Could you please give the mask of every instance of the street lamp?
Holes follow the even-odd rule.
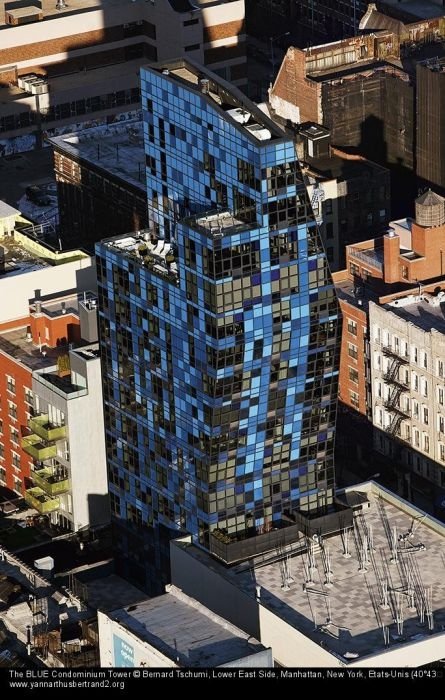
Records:
[[[274,42],[281,38],[285,36],[289,36],[290,35],[290,31],[283,33],[274,37],[270,37],[269,39],[270,43],[271,63],[272,67],[272,77],[274,77],[275,71],[275,63],[274,46]]]

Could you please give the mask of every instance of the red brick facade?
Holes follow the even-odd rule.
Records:
[[[32,387],[32,371],[0,349],[0,472],[2,481],[8,488],[23,493],[27,486],[32,462],[32,458],[21,449],[21,438],[28,432],[27,425],[30,414],[31,406],[27,401]]]
[[[367,327],[367,316],[365,310],[352,305],[343,300],[339,300],[343,316],[343,325],[341,349],[339,384],[339,398],[344,404],[363,415],[367,415],[366,349]]]

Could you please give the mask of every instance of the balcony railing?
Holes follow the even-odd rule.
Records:
[[[21,443],[22,449],[36,460],[43,461],[57,456],[57,448],[56,444],[48,444],[38,435],[34,433],[33,434],[23,437]]]
[[[39,487],[34,487],[25,491],[25,500],[27,504],[36,510],[41,514],[46,514],[58,510],[60,505],[59,499],[50,497]]]
[[[47,414],[42,414],[29,419],[29,426],[32,432],[47,441],[55,441],[64,438],[66,435],[66,426],[58,426],[51,423]]]
[[[66,477],[61,477],[54,474],[54,470],[50,468],[44,468],[40,470],[32,472],[32,478],[35,485],[43,490],[47,494],[52,497],[62,494],[70,490],[71,485],[70,480]]]

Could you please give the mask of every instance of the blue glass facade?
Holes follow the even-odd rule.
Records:
[[[267,532],[297,511],[324,513],[333,502],[334,484],[333,448],[338,376],[340,324],[336,296],[292,141],[239,93],[210,74],[201,75],[195,66],[177,61],[166,69],[146,68],[141,74],[147,174],[147,193],[152,231],[103,241],[97,248],[110,488],[118,558],[122,573],[150,590],[159,590],[168,579],[168,539],[180,530],[190,532],[197,543],[208,548],[211,534],[237,540]]]

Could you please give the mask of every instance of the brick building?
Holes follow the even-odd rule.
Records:
[[[49,139],[54,151],[55,174],[58,186],[59,215],[64,241],[79,242],[91,249],[95,242],[109,235],[148,228],[148,216],[145,177],[145,158],[141,120],[126,123],[99,127]]]
[[[360,455],[368,470],[374,468],[376,453],[391,464],[397,478],[399,492],[443,517],[443,512],[437,504],[443,500],[445,481],[445,444],[440,436],[437,441],[435,431],[441,431],[445,417],[441,412],[443,369],[439,369],[443,348],[445,330],[442,319],[442,302],[445,286],[443,254],[445,250],[445,199],[428,190],[415,201],[416,217],[391,222],[387,235],[346,247],[347,269],[334,274],[334,280],[344,320],[343,325],[340,371],[340,399],[346,412],[343,423],[344,446],[342,443],[342,420],[339,421],[340,449],[356,444],[351,438],[355,425],[359,431],[360,441],[367,443],[368,455]],[[354,416],[369,418],[368,423],[355,420]]]
[[[295,123],[313,121],[330,129],[333,145],[368,157],[390,169],[392,181],[393,215],[398,216],[406,212],[406,198],[414,199],[416,188],[416,142],[424,146],[423,133],[429,130],[427,105],[435,106],[439,99],[426,85],[416,98],[416,66],[430,57],[444,56],[445,16],[407,24],[388,17],[373,10],[361,24],[363,33],[352,38],[304,49],[292,48],[288,50],[276,80],[270,92],[270,104],[276,114]],[[429,136],[428,156],[437,160],[441,151],[440,140],[436,145],[437,157]],[[422,99],[425,109],[420,111],[419,95],[426,95]],[[438,111],[433,109],[433,118],[437,120]],[[442,186],[442,181],[436,181],[436,186]],[[420,120],[420,114],[426,115],[424,120]]]
[[[99,4],[92,0],[81,0],[73,7],[62,0],[37,0],[27,14],[13,2],[5,2],[5,13],[0,25],[0,154],[30,149],[40,146],[45,135],[68,125],[106,121],[140,108],[139,67],[149,62],[186,55],[209,66],[239,86],[246,85],[244,0],[219,0],[209,3],[205,0],[159,0],[148,2],[129,2],[125,0],[105,0]]]
[[[1,248],[0,287],[2,302],[0,310],[0,483],[22,494],[26,487],[32,461],[22,446],[22,439],[33,410],[32,389],[32,370],[53,365],[61,354],[66,354],[69,343],[79,342],[78,295],[96,287],[95,270],[92,259],[81,250],[57,251],[40,241],[28,231],[20,230],[26,223],[17,211],[14,215],[0,220],[0,244]]]

